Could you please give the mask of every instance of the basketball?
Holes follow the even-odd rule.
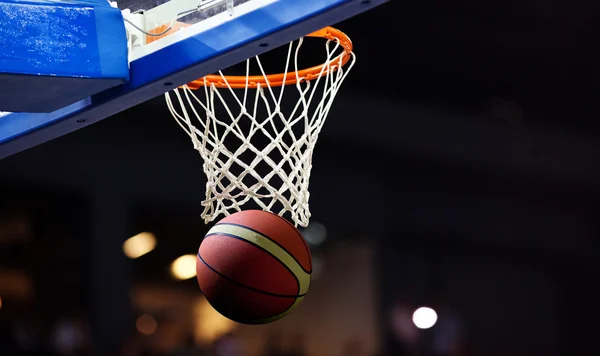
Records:
[[[308,291],[312,269],[311,256],[308,246],[299,231],[284,218],[272,213],[258,210],[245,210],[226,217],[213,226],[203,239],[198,251],[196,268],[199,287],[213,308],[226,317],[237,322],[247,324],[262,324],[275,321],[285,316],[299,305]]]

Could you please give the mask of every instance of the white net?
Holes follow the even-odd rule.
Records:
[[[202,88],[193,91],[188,85],[165,94],[167,105],[174,118],[190,137],[195,148],[204,160],[203,168],[207,179],[205,200],[201,203],[204,208],[202,217],[207,224],[221,215],[226,216],[238,211],[247,203],[253,202],[260,208],[282,216],[287,215],[296,225],[307,226],[311,215],[309,208],[309,181],[312,165],[312,154],[319,135],[341,85],[355,62],[355,56],[351,53],[346,68],[342,64],[342,56],[337,56],[341,50],[339,39],[329,39],[325,45],[326,61],[315,80],[303,80],[298,63],[299,52],[303,42],[302,38],[289,44],[282,83],[294,78],[295,85],[277,87],[270,85],[259,57],[246,60],[246,83],[242,86],[230,85],[225,74],[218,72],[226,88],[218,88],[212,83],[205,82]],[[266,84],[252,86],[250,72],[251,62],[257,65]],[[284,105],[283,99],[290,97],[290,91],[297,99]]]

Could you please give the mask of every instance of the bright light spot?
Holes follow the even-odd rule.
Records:
[[[184,255],[180,257],[173,261],[171,265],[171,273],[176,279],[183,280],[189,279],[196,276],[196,255],[188,254],[190,255]]]
[[[426,329],[430,328],[436,324],[437,318],[437,314],[433,309],[426,307],[419,307],[413,314],[413,322],[416,327],[420,329]]]
[[[327,231],[326,227],[322,224],[318,222],[311,222],[310,225],[303,229],[302,233],[307,242],[312,245],[319,245],[324,242],[327,236]]]
[[[2,307],[2,299],[0,296],[0,310]]]
[[[156,244],[156,238],[152,233],[148,232],[142,232],[130,238],[124,242],[123,246],[123,250],[126,256],[132,259],[138,258],[150,252],[155,248]]]
[[[138,331],[142,334],[147,335],[151,335],[155,333],[157,329],[158,324],[154,317],[151,317],[153,316],[146,314],[142,314],[144,315],[139,316],[137,320],[136,321],[136,327]]]

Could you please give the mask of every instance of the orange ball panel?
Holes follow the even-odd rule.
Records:
[[[270,238],[281,246],[293,256],[307,273],[312,272],[311,259],[310,251],[304,239],[293,225],[284,218],[272,213],[258,210],[247,210],[233,214],[222,219],[219,223],[230,223],[244,226],[254,230]]]
[[[215,271],[232,281],[255,290],[276,295],[295,296],[299,295],[299,284],[292,272],[282,263],[266,251],[248,242],[230,236],[210,235],[205,238],[198,251],[203,261]]]
[[[252,324],[258,323],[259,320],[272,318],[282,314],[294,304],[296,298],[290,297],[279,297],[263,293],[246,288],[232,282],[224,278],[211,269],[198,257],[197,260],[197,271],[198,281],[202,291],[213,308],[226,317],[238,322]]]

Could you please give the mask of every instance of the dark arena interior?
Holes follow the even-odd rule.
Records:
[[[394,1],[335,25],[353,39],[357,61],[339,93],[316,146],[310,183],[311,224],[302,230],[312,250],[314,270],[310,292],[298,309],[276,323],[257,326],[237,324],[218,315],[203,298],[195,278],[177,275],[174,262],[181,256],[194,255],[209,226],[200,219],[206,183],[201,159],[189,139],[173,121],[161,96],[122,112],[96,124],[0,161],[0,355],[400,356],[574,356],[598,354],[598,292],[600,209],[600,50],[600,3],[589,1]],[[141,234],[156,243],[141,258],[123,247],[126,240]],[[417,317],[433,309],[438,317],[433,327]]]

